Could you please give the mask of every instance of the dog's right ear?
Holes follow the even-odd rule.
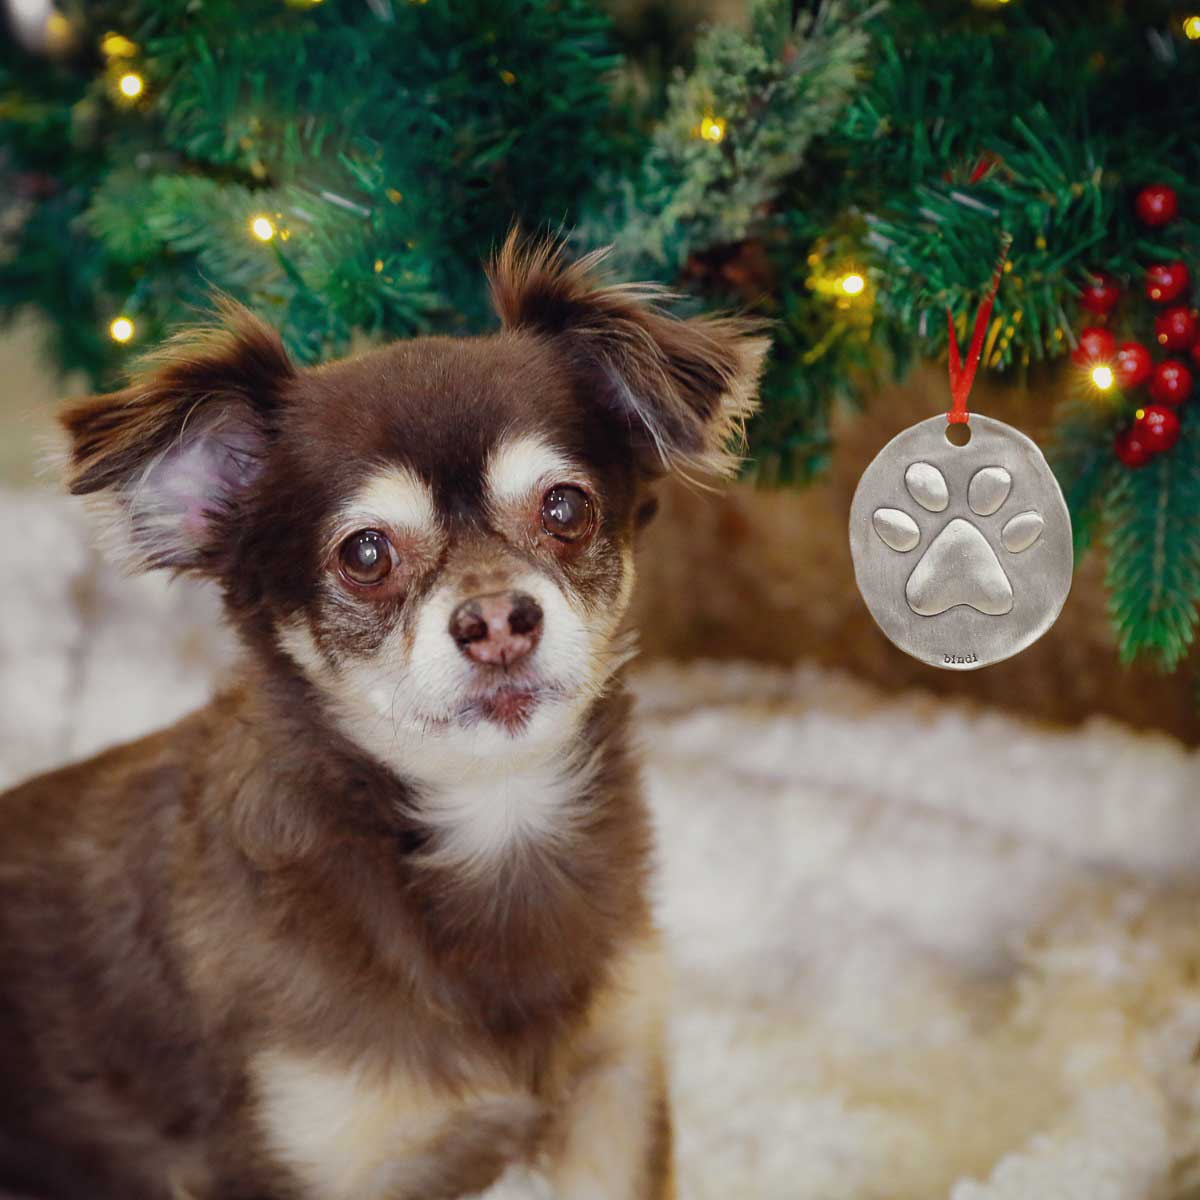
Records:
[[[130,385],[120,392],[92,397],[70,404],[59,417],[71,440],[67,482],[73,495],[101,494],[114,502],[135,560],[140,566],[201,570],[212,564],[221,543],[221,533],[254,483],[273,436],[283,388],[295,373],[277,333],[241,306],[220,300],[220,325],[182,332],[144,360]]]

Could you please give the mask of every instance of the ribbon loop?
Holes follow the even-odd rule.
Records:
[[[1011,235],[1005,232],[1002,236],[1000,253],[987,291],[978,309],[965,363],[962,360],[952,311],[947,307],[948,333],[948,370],[952,401],[952,405],[947,415],[948,423],[963,424],[969,421],[967,402],[976,374],[990,317],[1012,240]]]

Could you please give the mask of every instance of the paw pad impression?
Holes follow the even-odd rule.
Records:
[[[909,607],[920,616],[935,616],[964,604],[986,615],[1001,616],[1013,610],[1013,587],[987,534],[967,516],[954,515],[932,539],[908,578],[905,593]],[[975,472],[968,485],[966,503],[974,517],[987,518],[999,513],[1009,498],[1013,481],[1007,468],[988,465]],[[910,464],[904,475],[906,491],[919,507],[932,514],[942,513],[950,507],[951,497],[944,475],[935,465],[921,461]],[[920,545],[921,531],[914,517],[899,508],[879,507],[872,515],[873,528],[884,544],[897,553],[910,553]],[[999,531],[1000,546],[1009,554],[1021,554],[1037,542],[1045,523],[1039,512],[1027,509],[1007,519]]]

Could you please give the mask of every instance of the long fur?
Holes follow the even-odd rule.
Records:
[[[667,1200],[671,1183],[660,953],[646,889],[653,843],[629,739],[630,709],[620,674],[632,642],[623,622],[633,587],[633,541],[652,508],[646,478],[667,468],[731,470],[730,437],[749,408],[763,348],[737,321],[675,321],[654,308],[652,290],[601,286],[553,247],[518,252],[510,243],[492,274],[504,331],[479,339],[418,338],[307,371],[292,367],[275,332],[227,302],[218,327],[184,333],[141,364],[127,389],[67,407],[71,491],[112,506],[137,566],[195,572],[217,583],[245,653],[233,679],[211,704],[169,729],[25,784],[0,797],[0,1192],[57,1200],[445,1200],[515,1177],[563,1199]],[[485,600],[499,613],[506,598],[533,602],[537,627],[495,626],[495,638],[520,634],[520,658],[478,656],[454,630],[454,613]],[[577,536],[560,537],[545,515],[553,492],[580,490],[590,517]],[[369,531],[389,570],[367,587],[346,572],[343,551]]]

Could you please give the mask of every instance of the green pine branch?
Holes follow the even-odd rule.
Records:
[[[1188,413],[1183,435],[1174,450],[1158,456],[1143,468],[1119,470],[1103,499],[1108,564],[1106,582],[1110,598],[1109,607],[1117,631],[1121,658],[1127,662],[1144,655],[1170,671],[1186,656],[1194,639],[1200,601],[1200,527],[1195,518],[1200,509],[1200,421]]]
[[[698,41],[695,67],[669,87],[667,109],[654,130],[646,155],[635,177],[621,180],[607,209],[581,227],[581,242],[614,242],[614,263],[625,273],[674,281],[691,254],[742,241],[764,226],[783,181],[801,167],[811,141],[832,129],[857,89],[870,41],[864,23],[849,0],[828,4],[808,27],[793,26],[790,3],[761,0],[754,6],[750,32],[717,25]]]
[[[861,405],[917,356],[944,356],[948,308],[964,330],[987,284],[1002,230],[1013,238],[985,346],[984,369],[1013,369],[1064,357],[1089,317],[1078,308],[1077,288],[1098,268],[1118,277],[1126,297],[1109,322],[1118,337],[1151,341],[1153,313],[1139,293],[1147,262],[1183,258],[1199,283],[1181,302],[1200,303],[1200,46],[1186,40],[1169,0],[1097,8],[1092,0],[1010,5],[986,13],[964,0],[827,0],[795,26],[791,0],[756,0],[749,29],[713,28],[697,39],[690,69],[639,88],[623,77],[606,16],[593,0],[389,0],[296,7],[274,0],[102,0],[72,7],[87,54],[55,63],[0,44],[0,321],[31,305],[49,318],[56,362],[112,384],[133,355],[197,314],[216,288],[267,314],[301,362],[341,352],[355,339],[480,330],[491,320],[477,266],[516,219],[528,229],[572,230],[580,245],[615,244],[614,267],[684,289],[681,308],[747,308],[771,321],[775,343],[751,435],[751,475],[765,483],[803,483],[826,466],[833,448],[834,407]],[[1112,608],[1124,654],[1175,665],[1192,644],[1200,589],[1195,515],[1200,511],[1200,428],[1188,412],[1179,445],[1138,471],[1117,464],[1111,439],[1138,397],[1065,407],[1053,457],[1073,516],[1077,554],[1103,538]],[[1165,229],[1147,230],[1133,215],[1134,192],[1152,180],[1176,188],[1182,215]],[[137,43],[135,60],[104,65],[91,49],[112,29]],[[114,73],[130,65],[146,77],[146,95],[129,105],[113,96]],[[106,334],[118,312],[135,320],[135,341],[120,348]],[[249,233],[252,217],[268,216],[276,235],[264,243]],[[838,290],[850,274],[866,279],[854,296]]]
[[[304,362],[346,350],[353,336],[407,336],[422,329],[477,330],[490,318],[477,266],[516,220],[530,228],[559,227],[600,172],[618,163],[631,144],[628,116],[613,100],[612,77],[619,62],[608,36],[609,20],[590,0],[434,0],[421,4],[335,4],[297,9],[274,0],[101,2],[79,9],[81,41],[94,45],[112,28],[136,42],[137,56],[112,68],[136,67],[147,83],[138,104],[122,104],[113,91],[113,75],[86,58],[56,65],[6,49],[0,72],[0,313],[32,301],[53,320],[60,360],[112,383],[117,364],[195,313],[211,290],[228,292],[277,321],[288,345]],[[49,203],[21,206],[7,200],[43,172],[54,192]],[[109,321],[120,312],[135,320],[137,339],[120,351],[105,337]],[[281,236],[265,246],[248,232],[253,216],[268,215]]]

